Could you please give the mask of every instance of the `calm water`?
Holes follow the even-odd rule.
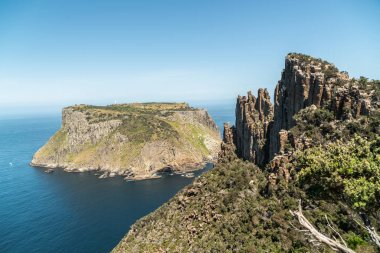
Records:
[[[125,182],[121,178],[99,179],[91,173],[74,174],[56,170],[53,174],[45,174],[43,170],[29,167],[28,165],[34,152],[47,141],[50,136],[60,127],[60,115],[47,116],[0,118],[0,252],[109,252],[120,240],[136,220],[154,210],[172,197],[177,192],[194,180],[179,176],[169,176],[159,179],[134,182]],[[221,127],[223,121],[233,121],[233,106],[219,106],[215,105],[208,108],[217,123]],[[209,168],[196,172],[198,175]]]

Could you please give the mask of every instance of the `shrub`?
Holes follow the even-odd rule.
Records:
[[[314,109],[310,107],[309,107],[302,110],[297,114],[293,117],[296,121],[298,125],[299,124],[305,123],[305,125],[307,125],[311,127],[314,126],[318,126],[324,123],[333,121],[335,117],[334,116],[333,112],[323,109]]]
[[[297,151],[295,162],[300,171],[297,176],[301,186],[316,193],[326,194],[336,197],[340,197],[354,208],[360,210],[369,211],[380,207],[380,136],[371,142],[361,137],[355,136],[352,140],[346,143],[339,141],[322,146],[322,145],[302,151]]]
[[[355,249],[360,245],[362,245],[366,243],[361,237],[352,232],[348,233],[346,242],[350,248]]]

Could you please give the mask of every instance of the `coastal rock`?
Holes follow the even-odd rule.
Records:
[[[62,114],[62,128],[34,155],[31,165],[35,166],[53,168],[62,168],[66,171],[73,172],[80,172],[98,170],[102,172],[100,178],[110,177],[121,175],[130,179],[142,179],[154,177],[156,172],[166,168],[180,171],[201,168],[204,163],[215,161],[220,150],[221,141],[218,129],[206,110],[192,108],[184,103],[141,103],[104,106],[98,106],[80,105],[64,108]]]
[[[234,140],[236,156],[245,160],[251,161],[260,166],[264,166],[276,156],[285,152],[287,142],[295,148],[309,146],[308,139],[292,140],[287,131],[296,125],[294,117],[300,110],[312,106],[316,108],[322,108],[332,111],[337,120],[355,119],[363,115],[368,115],[379,107],[378,96],[374,90],[368,90],[368,87],[360,87],[362,80],[350,79],[347,72],[341,72],[332,64],[317,58],[301,54],[291,53],[286,57],[284,70],[274,92],[274,108],[271,103],[268,92],[263,89],[259,89],[257,98],[249,91],[247,96],[238,96],[236,107],[236,120],[234,131],[228,133],[230,140]]]

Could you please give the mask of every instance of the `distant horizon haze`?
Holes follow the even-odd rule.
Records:
[[[160,101],[216,104],[225,101],[233,104],[238,94],[243,95],[250,90],[255,94],[258,88],[267,88],[272,99],[275,86],[280,78],[286,55],[291,52],[299,52],[323,59],[335,64],[341,71],[345,70],[353,77],[365,76],[371,79],[380,79],[380,0],[347,1],[339,0],[334,1],[324,0],[317,2],[296,0],[284,1],[248,1],[206,0],[183,1],[167,0],[155,1],[143,0],[139,1],[63,0],[50,1],[4,0],[0,2],[0,115],[16,113],[59,111],[62,107],[74,104],[112,104],[115,100],[119,103]]]
[[[18,106],[8,106],[0,107],[0,118],[7,118],[15,116],[17,118],[24,116],[30,117],[28,116],[60,115],[63,108],[70,106],[82,104],[101,106],[105,106],[115,104],[115,101],[107,100],[95,100],[85,99],[80,101],[82,102],[62,103],[63,102],[52,104],[47,105],[42,102],[39,104],[34,104],[31,106],[20,105]],[[116,101],[116,104],[140,103],[159,102],[179,103],[184,102],[189,104],[190,106],[198,108],[203,108],[208,110],[219,107],[227,107],[234,111],[234,107],[236,103],[236,97],[232,97],[228,99],[208,100],[181,100],[159,100],[155,101],[151,100],[136,100]]]

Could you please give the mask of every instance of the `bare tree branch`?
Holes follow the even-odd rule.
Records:
[[[336,230],[335,230],[331,224],[331,223],[328,218],[326,214],[325,217],[325,218],[328,224],[328,228],[329,226],[339,237],[343,244],[347,247],[347,245],[343,238],[341,237],[340,233]]]
[[[365,225],[360,224],[360,222],[358,222],[355,218],[354,220],[355,222],[369,233],[372,241],[376,244],[379,249],[380,247],[380,237],[377,233],[375,229],[376,228],[371,227],[369,224],[364,226]]]
[[[307,219],[303,214],[302,212],[301,199],[299,202],[299,210],[297,211],[291,211],[290,209],[290,212],[293,216],[298,218],[299,223],[304,227],[319,241],[326,244],[332,248],[333,250],[337,251],[339,250],[346,253],[354,253],[356,252],[342,244],[338,241],[330,238],[324,235],[317,230]]]
[[[374,228],[369,226],[366,226],[366,228],[368,232],[369,233],[372,240],[377,246],[379,249],[380,247],[380,236],[379,236]]]

